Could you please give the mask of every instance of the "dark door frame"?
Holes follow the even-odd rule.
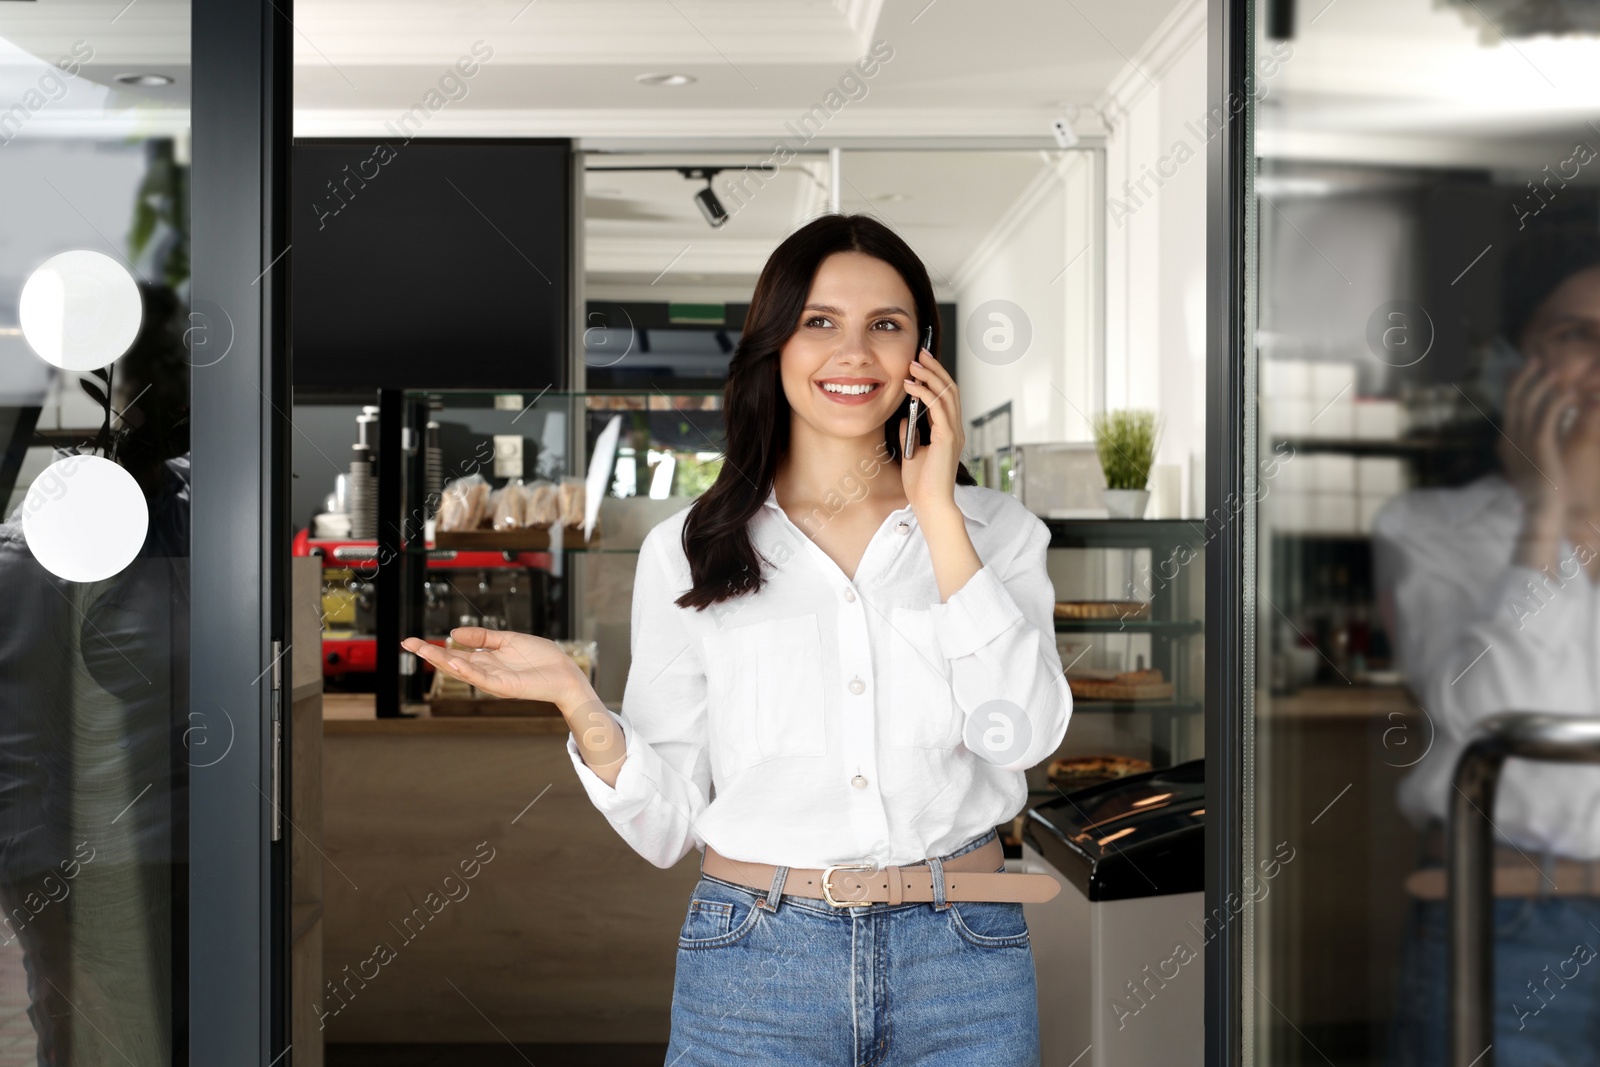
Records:
[[[192,354],[191,719],[211,731],[232,730],[232,748],[214,765],[190,768],[188,1063],[270,1065],[284,1052],[287,941],[286,844],[293,827],[280,821],[272,797],[289,795],[286,778],[275,783],[274,737],[286,751],[289,739],[276,731],[277,693],[292,689],[288,656],[274,656],[275,641],[286,651],[284,602],[288,565],[289,389],[287,193],[291,116],[292,0],[193,0],[191,9],[192,247]]]
[[[1205,1062],[1208,1067],[1234,1067],[1241,1062],[1243,989],[1246,984],[1241,951],[1244,900],[1239,890],[1244,873],[1243,786],[1253,680],[1254,555],[1245,535],[1255,521],[1253,386],[1249,374],[1254,249],[1252,68],[1254,13],[1252,0],[1208,0],[1208,118],[1222,127],[1207,144],[1207,347],[1205,621],[1206,720],[1205,1003]]]
[[[193,310],[207,343],[227,356],[192,373],[193,471],[191,709],[208,714],[223,708],[236,733],[231,754],[214,766],[190,770],[189,1062],[271,1064],[283,1053],[287,903],[284,897],[286,822],[274,842],[273,679],[290,688],[288,656],[274,661],[273,644],[285,635],[283,596],[288,557],[287,488],[289,425],[287,170],[291,132],[291,0],[193,0],[191,39],[193,159]],[[1208,12],[1208,112],[1224,119],[1207,152],[1207,308],[1206,588],[1207,914],[1220,920],[1205,953],[1206,1067],[1232,1067],[1240,1062],[1242,987],[1240,923],[1232,920],[1242,875],[1242,757],[1248,724],[1251,565],[1244,530],[1254,519],[1247,343],[1253,206],[1251,200],[1253,3],[1211,0]]]

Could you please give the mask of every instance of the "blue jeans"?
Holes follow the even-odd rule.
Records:
[[[1494,903],[1494,1062],[1498,1067],[1589,1067],[1600,1060],[1600,897],[1499,897]],[[1402,958],[1401,995],[1390,1060],[1396,1067],[1445,1067],[1447,1054],[1446,905],[1443,901],[1413,901]]]
[[[782,1064],[789,1067],[1036,1067],[1040,1059],[1034,962],[1021,903],[947,902],[937,881],[935,902],[867,905],[837,909],[823,901],[780,895],[786,869],[779,868],[773,888],[758,890],[703,875],[693,892],[679,940],[667,1064],[678,1067]],[[991,830],[941,858],[941,862],[985,844],[995,834]]]

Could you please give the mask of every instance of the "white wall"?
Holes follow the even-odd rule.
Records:
[[[957,366],[964,414],[970,419],[1011,400],[1013,442],[1022,443],[1089,438],[1088,419],[1099,403],[1098,346],[1097,165],[1095,152],[1072,150],[1041,166],[1040,173],[951,281],[958,310]],[[973,343],[986,332],[1008,328],[1032,334],[1020,357],[1013,358],[1022,333],[1013,333],[1011,351]],[[990,301],[1009,301],[1018,311],[988,307]]]
[[[1094,153],[1073,151],[1044,169],[952,281],[963,325],[957,350],[964,411],[969,418],[1012,400],[1015,442],[1090,440],[1089,415],[1107,408],[1153,408],[1161,413],[1166,427],[1156,463],[1178,467],[1180,514],[1203,514],[1203,486],[1196,483],[1204,448],[1205,378],[1205,285],[1206,25],[1204,0],[1183,0],[1109,87],[1096,106],[1107,126],[1102,191]],[[997,365],[972,346],[970,322],[983,303],[1004,299],[1021,307],[1034,331],[1028,353],[1010,365]]]
[[[1161,413],[1165,428],[1156,463],[1179,466],[1184,516],[1203,514],[1203,486],[1195,483],[1204,449],[1205,420],[1206,137],[1217,126],[1206,127],[1206,34],[1204,2],[1185,2],[1178,7],[1108,90],[1099,105],[1111,128],[1107,141],[1105,403],[1108,408],[1153,408]]]

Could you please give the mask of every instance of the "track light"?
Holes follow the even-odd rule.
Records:
[[[697,192],[693,198],[709,225],[714,228],[722,226],[729,218],[728,212],[713,190],[709,174],[706,188]]]
[[[707,187],[695,193],[692,198],[711,228],[718,228],[725,224],[731,216],[712,188],[714,176],[726,168],[716,167],[650,166],[620,166],[616,167],[585,167],[586,171],[677,171],[684,178],[690,180],[705,179]]]

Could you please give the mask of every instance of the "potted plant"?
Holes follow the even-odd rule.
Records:
[[[1099,414],[1093,418],[1094,443],[1106,482],[1105,498],[1108,514],[1113,518],[1142,518],[1148,499],[1147,484],[1160,435],[1160,422],[1155,412],[1146,410],[1116,410]]]

